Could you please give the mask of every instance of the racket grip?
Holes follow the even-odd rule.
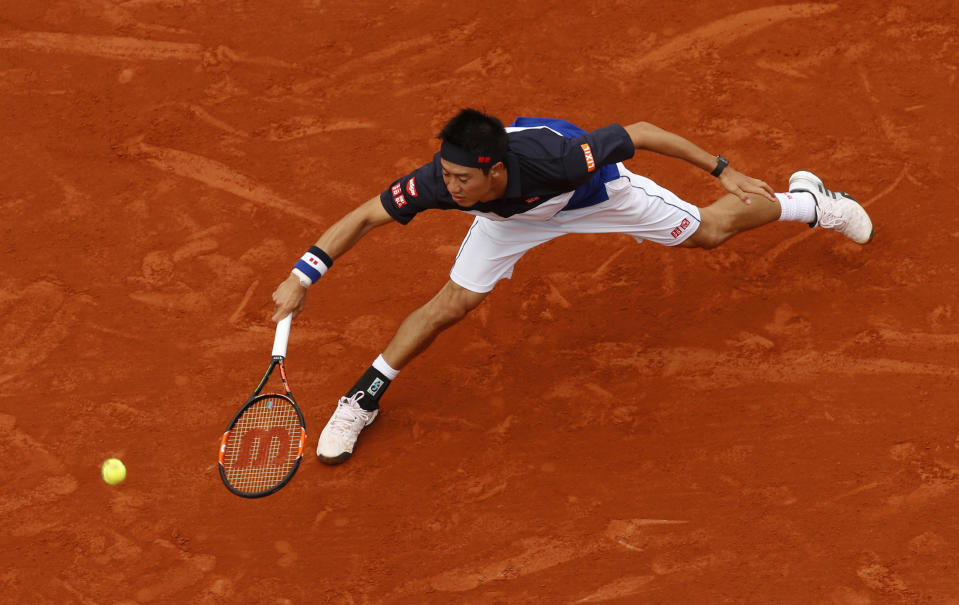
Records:
[[[276,332],[273,347],[272,356],[285,359],[287,350],[292,319],[291,313],[277,323]]]

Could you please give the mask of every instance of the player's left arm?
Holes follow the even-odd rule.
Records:
[[[690,141],[677,134],[667,131],[647,122],[638,122],[624,127],[636,150],[645,150],[684,160],[708,172],[712,172],[717,166],[717,156],[712,155]],[[750,203],[748,193],[756,194],[764,196],[774,202],[777,202],[772,188],[766,182],[744,175],[728,164],[719,177],[720,182],[727,191],[736,195],[746,204]]]

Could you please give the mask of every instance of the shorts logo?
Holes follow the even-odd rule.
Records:
[[[525,201],[526,204],[531,204],[541,199],[541,197],[539,196],[536,196],[528,198]]]
[[[587,166],[587,172],[591,172],[595,170],[596,167],[592,151],[588,143],[583,143],[581,147],[584,153],[585,158]]]
[[[371,385],[367,390],[367,391],[371,396],[375,396],[378,391],[380,390],[384,383],[380,378],[375,378]]]
[[[415,176],[407,182],[406,189],[407,192],[410,196],[415,197],[418,195],[415,182]]]
[[[689,219],[684,218],[678,227],[671,231],[671,235],[673,238],[677,238],[689,227],[690,223]]]
[[[398,181],[391,187],[391,191],[393,196],[393,201],[397,208],[401,208],[405,206],[407,202],[404,197],[402,191],[402,187]]]

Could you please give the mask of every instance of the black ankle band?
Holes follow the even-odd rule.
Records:
[[[370,411],[375,410],[379,408],[379,400],[390,384],[391,380],[371,366],[363,375],[345,396],[350,397],[358,391],[362,391],[365,394],[358,404],[364,409]]]

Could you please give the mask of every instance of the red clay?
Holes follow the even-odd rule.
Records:
[[[959,603],[959,436],[956,178],[957,7],[947,2],[804,4],[622,2],[582,9],[574,3],[397,3],[9,0],[0,15],[1,247],[0,451],[3,455],[1,601],[23,603],[766,603],[810,604]],[[407,368],[385,397],[383,413],[345,466],[325,468],[310,455],[288,488],[260,501],[242,500],[223,489],[214,466],[221,430],[262,373],[272,340],[270,292],[325,226],[432,156],[437,130],[454,111],[469,104],[499,115],[559,116],[587,128],[645,120],[679,133],[782,191],[792,171],[807,168],[864,202],[876,226],[876,241],[863,249],[837,235],[781,223],[744,235],[712,253],[665,249],[619,236],[570,236],[532,251],[477,311]],[[380,229],[336,263],[293,326],[287,370],[307,418],[311,449],[337,398],[383,348],[400,320],[441,287],[471,216],[430,212],[409,226]],[[691,201],[704,204],[721,194],[717,182],[681,162],[645,154],[627,163]],[[98,478],[102,459],[123,458],[129,479],[111,488]]]

